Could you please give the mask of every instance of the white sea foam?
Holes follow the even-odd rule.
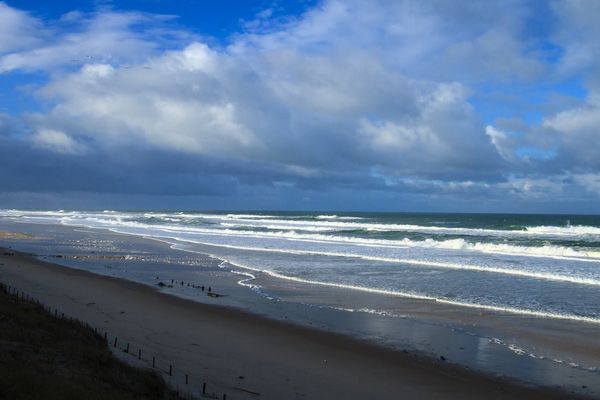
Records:
[[[464,302],[445,299],[415,293],[395,291],[351,285],[313,280],[290,276],[267,270],[247,266],[227,260],[224,260],[233,266],[244,269],[262,273],[280,279],[314,285],[332,287],[393,296],[423,300],[428,300],[443,304],[452,305],[463,307],[486,310],[502,313],[507,313],[527,316],[577,321],[596,324],[600,324],[600,319],[596,318],[567,314],[538,311],[516,308]]]
[[[591,250],[577,250],[567,247],[554,245],[534,246],[523,246],[500,243],[484,243],[480,242],[472,243],[462,239],[453,239],[440,241],[429,239],[418,241],[408,239],[396,240],[372,239],[354,237],[305,233],[297,233],[293,231],[263,232],[193,227],[177,225],[151,225],[129,220],[130,216],[126,214],[116,214],[107,219],[100,214],[88,213],[82,218],[76,212],[27,212],[37,216],[57,216],[62,223],[69,225],[85,225],[91,227],[132,227],[138,229],[149,229],[162,231],[170,235],[180,233],[239,237],[272,238],[319,243],[335,244],[339,243],[358,247],[365,246],[397,249],[416,248],[426,248],[500,254],[533,257],[540,257],[589,262],[600,262],[600,252]],[[377,257],[364,255],[357,251],[353,256],[377,261],[400,262],[404,263],[434,266],[445,268],[466,269],[490,272],[507,273],[514,275],[534,277],[541,279],[561,280],[575,283],[590,284],[596,285],[598,280],[579,277],[566,277],[558,275],[509,269],[475,266],[462,264],[458,266],[453,264],[393,257]],[[320,252],[321,255],[338,255],[338,252]],[[290,249],[282,249],[283,252],[290,252]],[[303,254],[316,254],[308,251]],[[147,232],[151,235],[157,233]]]
[[[171,234],[185,233],[222,236],[284,239],[317,243],[334,244],[338,243],[359,246],[403,249],[408,248],[425,248],[464,251],[532,257],[539,257],[588,262],[600,262],[600,252],[592,250],[576,250],[568,247],[555,245],[533,246],[524,246],[500,243],[488,243],[478,242],[472,243],[463,239],[437,240],[429,239],[418,241],[408,239],[396,240],[375,239],[307,233],[298,233],[294,231],[269,231],[265,232],[253,231],[243,231],[231,229],[220,229],[195,227],[176,225],[150,225],[134,221],[126,221],[127,214],[112,215],[110,219],[100,217],[96,214],[87,214],[85,218],[78,218],[70,214],[60,213],[60,222],[69,225],[76,225],[83,224],[92,227],[128,227],[158,230]],[[393,262],[406,262],[405,259],[392,258]],[[591,281],[588,279],[582,279],[581,283]],[[39,215],[48,215],[40,211]],[[357,254],[355,256],[364,257],[364,255]],[[380,261],[390,259],[380,258]],[[280,226],[269,226],[273,228]]]
[[[578,235],[600,236],[600,228],[591,226],[558,226],[526,227],[520,230],[473,228],[438,226],[428,226],[409,224],[358,222],[338,221],[339,217],[315,221],[295,220],[276,218],[264,219],[255,214],[251,219],[240,217],[227,219],[234,220],[240,224],[261,227],[274,224],[291,229],[304,230],[317,227],[333,231],[338,230],[395,231],[449,234],[479,236],[556,237],[571,238]],[[224,216],[212,215],[203,217],[222,220]]]
[[[0,210],[0,216],[33,218],[38,217],[50,217],[61,218],[67,216],[78,220],[92,218],[102,219],[106,223],[110,223],[110,219],[125,219],[134,220],[142,215],[146,216],[180,218],[212,221],[238,224],[239,226],[267,228],[275,225],[276,229],[324,231],[355,230],[412,232],[477,236],[518,237],[576,239],[596,238],[600,237],[600,227],[579,225],[575,226],[530,226],[520,230],[495,229],[437,226],[429,226],[410,224],[382,223],[369,222],[363,217],[328,215],[319,215],[316,220],[305,220],[300,218],[309,218],[301,215],[285,217],[278,215],[250,214],[217,214],[195,213],[124,213],[115,211],[95,213],[91,212],[69,211],[40,211]]]
[[[429,239],[418,241],[409,239],[395,240],[376,239],[307,233],[298,233],[294,231],[260,231],[225,229],[218,230],[209,228],[187,227],[171,225],[163,225],[158,227],[153,225],[152,228],[174,233],[197,233],[207,235],[266,238],[276,238],[319,243],[340,243],[361,246],[389,248],[426,248],[465,251],[533,257],[540,257],[589,262],[600,262],[600,252],[593,250],[576,250],[568,247],[555,245],[533,246],[524,246],[500,243],[488,243],[478,242],[472,243],[463,239],[452,239],[440,241]],[[143,227],[146,225],[135,222],[113,221],[104,222],[91,219],[90,220],[104,223],[111,226],[138,227]],[[62,221],[67,223],[67,219]]]
[[[596,279],[576,277],[572,276],[531,271],[527,271],[507,268],[482,266],[469,264],[442,262],[438,261],[401,258],[382,257],[357,254],[347,253],[286,249],[262,248],[254,247],[219,244],[208,242],[200,242],[184,238],[172,237],[171,238],[184,242],[228,248],[240,250],[268,252],[303,255],[316,255],[336,257],[357,258],[367,260],[398,264],[405,264],[428,267],[457,270],[465,270],[481,272],[502,274],[507,275],[559,282],[566,282],[585,285],[600,286],[600,280]]]
[[[527,227],[527,232],[534,234],[550,235],[565,236],[579,236],[583,235],[592,236],[600,236],[600,227],[588,226],[568,226],[543,226]]]
[[[397,315],[385,310],[379,310],[363,307],[365,308],[352,309],[354,308],[334,307],[330,307],[337,310],[355,313],[357,312],[384,316],[391,317],[404,318],[408,317],[405,315]]]
[[[361,220],[366,219],[362,217],[350,216],[339,216],[334,214],[332,215],[318,215],[314,218],[321,220]]]
[[[598,286],[599,279],[530,270],[526,270],[526,265],[490,266],[467,263],[399,257],[384,257],[360,252],[360,246],[398,249],[421,248],[456,250],[461,256],[468,252],[473,252],[556,258],[558,259],[597,262],[600,256],[595,250],[584,250],[549,244],[538,247],[499,243],[472,242],[462,239],[440,240],[390,240],[340,236],[321,234],[326,230],[377,230],[488,236],[523,236],[527,238],[578,239],[592,237],[596,240],[600,234],[600,228],[591,226],[531,227],[519,231],[431,226],[373,223],[368,220],[346,221],[335,218],[322,218],[317,220],[287,219],[277,216],[245,214],[147,213],[102,212],[88,213],[72,211],[33,212],[16,210],[1,210],[0,216],[22,220],[49,222],[59,222],[69,225],[81,225],[93,228],[104,228],[119,232],[154,237],[177,238],[195,243],[216,245],[193,235],[207,235],[245,238],[274,239],[324,244],[345,244],[339,251],[328,251],[333,248],[329,245],[325,251],[317,251],[308,246],[303,249],[286,249],[281,246],[282,242],[272,243],[264,241],[265,245],[278,245],[270,249],[242,246],[236,248],[257,251],[273,251],[297,254],[343,257],[357,257],[369,260],[408,264],[427,267],[466,270]],[[332,282],[322,282],[317,279],[300,278],[280,272],[237,265],[250,271],[258,271],[277,278],[304,283],[435,301],[444,304],[531,316],[600,323],[600,319],[566,313],[551,313],[526,309],[464,302],[414,293],[394,291]],[[246,231],[218,228],[220,222],[239,224],[250,230]],[[139,221],[149,217],[162,218],[165,224],[147,224]],[[253,227],[271,230],[267,232],[252,231]],[[188,225],[178,224],[178,219],[186,219]],[[214,224],[210,226],[190,226],[198,223]],[[275,225],[280,232],[272,232]],[[349,246],[354,246],[354,250],[347,251]]]
[[[212,218],[222,218],[224,217],[228,219],[271,219],[280,218],[280,217],[272,215],[254,214],[228,214],[224,216],[220,215],[207,215],[199,214],[201,215],[196,215],[196,216]]]

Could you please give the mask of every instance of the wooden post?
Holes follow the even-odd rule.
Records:
[[[138,354],[138,359],[141,360],[141,349],[139,349]]]
[[[128,353],[129,353],[129,348],[130,346],[128,342],[126,348],[125,352]]]
[[[107,341],[107,333],[105,330],[104,336],[104,340]]]
[[[188,374],[185,374],[185,384],[187,385],[189,383],[189,379]]]
[[[172,376],[172,365],[169,365],[169,376]]]
[[[204,381],[202,389],[202,394],[205,394],[206,392],[206,384]]]
[[[117,344],[118,338],[116,337],[115,336],[114,345],[112,346],[117,347]]]
[[[155,356],[153,356],[152,361],[152,368],[155,368]]]
[[[226,394],[223,394],[223,400],[226,400]]]

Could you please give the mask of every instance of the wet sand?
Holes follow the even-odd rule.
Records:
[[[514,343],[537,354],[564,360],[574,360],[587,366],[597,366],[600,361],[600,326],[586,322],[545,318],[450,305],[429,300],[423,300],[363,293],[358,296],[342,289],[311,287],[310,291],[299,288],[288,282],[283,282],[262,274],[258,274],[256,282],[268,293],[288,301],[322,305],[328,307],[349,307],[358,309],[366,304],[376,310],[384,310],[395,315],[403,315],[415,320],[428,321],[437,325],[449,324],[464,331],[478,332],[485,336],[491,336],[499,338],[511,338],[510,342]]]
[[[275,320],[216,304],[201,304],[165,294],[145,285],[60,266],[18,254],[0,256],[0,279],[38,299],[48,306],[89,323],[101,331],[107,331],[110,337],[118,336],[120,343],[132,343],[132,349],[142,348],[145,354],[154,354],[161,369],[166,371],[169,363],[174,366],[172,385],[198,393],[202,382],[208,382],[210,392],[227,393],[227,399],[364,399],[368,398],[387,399],[410,398],[445,399],[553,399],[576,398],[571,394],[544,388],[525,387],[507,380],[494,378],[446,363],[381,347],[342,335]],[[189,385],[185,386],[185,372],[189,375]]]

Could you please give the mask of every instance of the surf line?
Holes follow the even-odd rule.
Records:
[[[364,292],[380,294],[420,300],[432,301],[438,303],[476,309],[482,309],[502,313],[507,313],[542,318],[547,318],[576,321],[596,324],[600,324],[600,319],[591,317],[587,317],[568,314],[536,311],[511,307],[505,307],[472,303],[468,303],[406,292],[402,292],[358,286],[311,280],[289,276],[266,270],[246,266],[227,260],[223,260],[227,263],[235,267],[265,274],[280,279],[314,285],[340,288],[360,291]],[[184,250],[187,251],[196,252],[192,250]]]
[[[175,237],[167,237],[175,240],[188,243],[250,251],[267,252],[302,255],[318,255],[334,257],[357,258],[372,261],[379,261],[387,263],[404,264],[455,270],[464,270],[509,275],[550,281],[561,282],[565,282],[583,285],[600,286],[600,281],[592,279],[572,277],[561,275],[557,275],[495,267],[483,267],[475,265],[465,264],[455,264],[436,261],[416,260],[412,259],[392,258],[360,255],[348,253],[322,252],[303,250],[291,250],[258,248],[201,242]],[[182,248],[176,248],[180,250],[187,250]]]

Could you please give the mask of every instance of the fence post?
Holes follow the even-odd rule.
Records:
[[[138,359],[141,360],[141,354],[142,352],[140,348],[138,351]]]
[[[114,345],[112,346],[117,347],[117,344],[118,338],[116,337],[115,336]]]
[[[172,376],[172,366],[170,363],[169,368],[169,376]]]
[[[129,347],[130,347],[128,342],[126,348],[125,352],[128,353],[129,353]]]
[[[202,394],[205,394],[206,392],[206,382],[204,382],[203,385],[202,390]]]
[[[189,379],[188,374],[185,374],[185,384],[187,385],[189,383]]]

